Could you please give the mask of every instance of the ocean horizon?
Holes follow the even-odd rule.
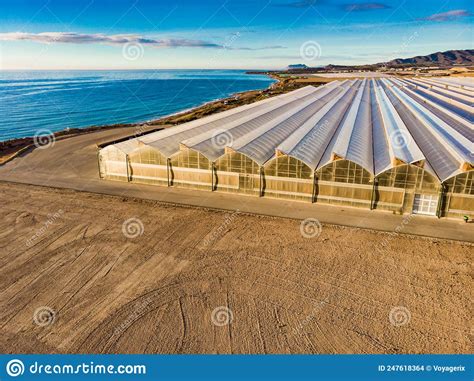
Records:
[[[85,128],[91,126],[107,125],[125,123],[142,123],[192,108],[214,100],[227,97],[238,92],[263,89],[267,88],[274,80],[264,75],[245,74],[247,70],[196,70],[178,69],[176,70],[90,70],[0,71],[0,111],[4,117],[0,120],[0,141],[31,136],[48,131],[55,132],[69,128]]]

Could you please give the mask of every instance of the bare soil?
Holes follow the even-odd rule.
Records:
[[[466,243],[429,239],[324,225],[320,234],[307,239],[300,232],[300,222],[288,219],[265,217],[176,206],[150,201],[3,182],[0,186],[0,349],[3,353],[469,353],[472,349],[472,274],[473,245]],[[39,310],[49,311],[49,316],[37,315]]]

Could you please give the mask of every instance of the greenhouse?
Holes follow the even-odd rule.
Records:
[[[442,216],[456,216],[473,213],[474,209],[473,161],[474,155],[473,107],[474,85],[471,80],[427,78],[394,78],[335,81],[320,87],[309,86],[278,96],[216,114],[194,121],[107,146],[98,152],[100,178],[155,185],[192,188],[209,191],[238,193],[258,197],[269,197],[392,211],[398,213],[411,213]]]

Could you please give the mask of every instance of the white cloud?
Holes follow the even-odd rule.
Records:
[[[442,13],[434,14],[427,17],[421,19],[421,20],[432,21],[436,21],[441,22],[455,20],[460,18],[467,17],[471,15],[471,13],[466,10],[453,10]]]
[[[345,4],[341,7],[347,12],[351,12],[355,11],[357,12],[361,11],[365,11],[382,10],[391,8],[391,7],[385,4],[381,3],[374,3],[367,2],[363,3],[357,3]]]
[[[10,33],[0,33],[0,41],[33,41],[46,44],[59,43],[82,44],[102,44],[113,45],[136,44],[158,48],[191,47],[196,48],[208,48],[238,50],[259,50],[276,49],[285,48],[282,46],[266,46],[253,48],[247,47],[230,47],[215,43],[201,40],[185,39],[171,38],[173,39],[160,39],[150,38],[138,35],[115,35],[93,34],[83,34],[67,32],[52,32],[36,33],[12,32]]]

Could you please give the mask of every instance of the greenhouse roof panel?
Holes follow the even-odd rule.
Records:
[[[248,156],[261,165],[273,157],[275,152],[275,147],[282,142],[303,123],[323,107],[326,102],[330,100],[333,95],[341,91],[340,89],[335,89],[335,85],[327,86],[321,87],[321,90],[313,95],[311,102],[297,112],[283,117],[279,120],[264,125],[239,139],[233,142],[232,147],[235,150]]]
[[[314,87],[308,86],[290,93],[289,93],[261,101],[254,104],[239,107],[204,118],[200,119],[174,127],[169,128],[155,133],[143,140],[145,143],[150,145],[162,152],[166,156],[170,156],[178,152],[180,143],[186,140],[197,136],[211,130],[218,129],[230,123],[234,123],[240,120],[248,120],[249,116],[256,116],[260,115],[262,111],[273,105],[279,106],[308,95],[318,90]],[[222,118],[222,114],[226,114]]]
[[[272,125],[288,119],[302,110],[315,101],[315,94],[320,93],[317,91],[303,97],[293,98],[289,103],[287,97],[285,102],[278,105],[263,109],[259,114],[250,117],[244,118],[234,123],[230,123],[183,141],[182,144],[189,148],[199,151],[212,161],[223,155],[226,146],[232,146],[234,141],[244,137],[250,134],[251,136],[262,126]]]
[[[356,94],[361,81],[355,80],[342,87],[343,91],[338,94],[320,110],[277,148],[277,150],[288,155],[299,159],[304,162],[313,169],[316,169],[329,143]]]

